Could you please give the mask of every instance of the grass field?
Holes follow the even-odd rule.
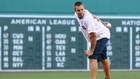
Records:
[[[82,72],[84,71],[79,72],[75,71],[77,72],[0,72],[0,79],[90,79],[89,76],[90,76],[88,71]],[[111,73],[112,79],[140,79],[140,71],[120,71],[122,72],[116,71],[117,72],[113,71]],[[97,79],[104,79],[104,73],[102,71],[98,71]]]

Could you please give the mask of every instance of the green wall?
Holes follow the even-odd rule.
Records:
[[[29,13],[33,14],[31,13],[40,14],[73,14],[73,4],[78,0],[0,0],[0,13]],[[130,14],[135,15],[140,13],[140,10],[138,9],[140,5],[139,6],[140,0],[79,0],[81,1],[85,4],[85,8],[89,9],[92,12],[96,14],[110,14],[108,15],[113,14],[113,15],[116,14]]]

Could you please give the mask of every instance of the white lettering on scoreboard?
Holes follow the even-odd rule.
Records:
[[[49,20],[49,24],[52,25],[75,25],[75,20],[63,20],[55,19],[53,20]]]
[[[56,66],[56,67],[61,68],[65,67],[66,57],[66,41],[67,35],[65,34],[55,34],[55,50],[56,48],[55,54],[56,58],[55,56]]]
[[[3,33],[3,60],[2,58],[3,62],[3,68],[9,68],[10,67],[9,60],[10,62],[9,57],[9,45],[8,47],[9,41],[9,37],[10,37],[8,33]],[[8,26],[6,26],[7,28],[8,30]],[[5,28],[4,27],[4,29],[5,29]]]
[[[22,58],[23,54],[23,47],[24,41],[23,43],[24,35],[23,33],[13,33],[12,36],[13,40],[12,41],[13,46],[12,53],[12,67],[15,68],[22,68],[24,63],[23,62],[23,56]]]
[[[52,68],[52,62],[51,64],[52,60],[52,44],[51,46],[52,42],[52,34],[48,33],[46,35],[46,46],[47,44],[46,49],[46,68]],[[49,31],[48,29],[47,31]]]
[[[140,68],[140,27],[136,27],[135,29],[136,33],[135,40],[135,47],[134,45],[135,49],[135,56],[134,54],[135,58],[135,66],[136,68]]]
[[[110,39],[107,44],[107,56],[110,63],[111,65],[111,61],[110,57],[114,56],[113,55],[112,46],[112,42],[111,44]]]

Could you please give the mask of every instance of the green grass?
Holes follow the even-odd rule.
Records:
[[[82,72],[0,72],[0,79],[90,79],[89,76],[90,78],[90,73],[88,72],[84,72],[80,71]],[[116,71],[118,72],[112,71],[111,73],[112,79],[140,79],[140,71],[134,71],[136,72],[132,71],[120,71],[122,72]],[[101,71],[99,71],[97,75],[97,79],[104,79],[104,73]]]

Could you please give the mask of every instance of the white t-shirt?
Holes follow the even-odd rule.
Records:
[[[75,16],[77,20],[80,25],[82,34],[83,34],[88,43],[90,43],[89,33],[94,32],[96,32],[97,38],[96,36],[97,39],[95,40],[103,39],[101,38],[106,38],[110,39],[110,30],[101,23],[98,19],[92,17],[94,16],[94,17],[96,17],[92,14],[87,10],[85,10],[85,14],[84,14],[83,18],[79,19],[76,13],[75,12]]]

